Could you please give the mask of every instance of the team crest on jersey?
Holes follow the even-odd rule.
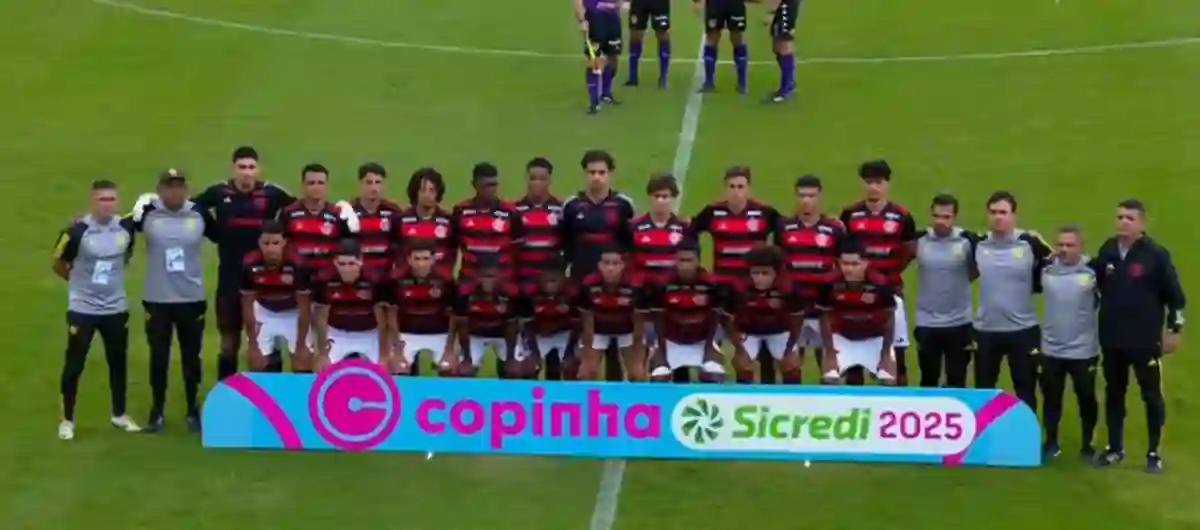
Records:
[[[504,232],[507,227],[507,223],[501,219],[497,219],[492,222],[492,227],[495,232]]]
[[[333,230],[333,224],[326,222],[321,225],[320,230],[322,234],[327,236],[332,234]]]
[[[760,223],[758,219],[751,218],[747,220],[746,224],[747,230],[753,232],[757,232],[760,227]]]
[[[558,218],[556,214],[554,213],[549,213],[546,218],[546,222],[549,224],[554,225],[558,223]]]
[[[448,230],[445,226],[439,225],[435,227],[434,232],[435,237],[439,239],[444,239],[447,235]],[[415,229],[409,233],[411,234],[415,234]]]
[[[671,232],[668,238],[671,245],[676,245],[681,242],[683,237],[681,233],[677,232]]]
[[[185,224],[184,226],[185,230],[189,235],[195,232],[197,228],[197,220],[193,218],[189,218],[185,220]]]
[[[770,298],[766,304],[772,309],[777,310],[781,308],[782,304],[780,300],[776,298]]]
[[[875,302],[876,298],[875,294],[870,292],[864,292],[861,296],[862,302],[866,304],[872,304]]]
[[[952,252],[955,257],[960,257],[964,255],[967,247],[967,243],[961,243],[953,246]]]
[[[441,290],[437,287],[430,287],[429,289],[429,293],[430,297],[435,298],[440,298],[442,293],[441,294]]]
[[[832,242],[832,237],[824,234],[817,234],[815,237],[815,242],[818,247],[825,247],[829,246]]]
[[[357,298],[364,300],[371,300],[373,293],[369,290],[361,289],[356,292]]]
[[[293,283],[294,279],[293,275],[289,274],[282,274],[280,277],[280,282],[286,285],[290,285]]]
[[[628,297],[622,296],[617,299],[618,305],[622,306],[626,306],[630,305],[631,301],[632,301],[630,297]]]
[[[693,302],[697,305],[702,306],[707,305],[708,299],[707,295],[701,294],[696,294],[693,298]]]
[[[883,227],[884,231],[890,234],[896,232],[899,228],[899,222],[889,220],[883,223]]]
[[[716,223],[715,228],[719,231],[724,231],[728,229],[728,223],[724,221],[723,221]]]
[[[507,305],[505,302],[501,301],[495,304],[496,311],[500,313],[504,313],[507,312]]]
[[[1011,253],[1013,257],[1020,259],[1024,257],[1024,249],[1019,247],[1017,247],[1012,249]]]
[[[264,196],[256,196],[253,200],[253,204],[255,209],[261,211],[265,211],[267,208],[268,199]],[[230,202],[230,199],[227,197],[225,202]]]
[[[380,227],[381,231],[385,231],[385,232],[390,230],[390,220],[386,217],[381,217],[380,222]]]
[[[116,245],[118,248],[122,248],[126,247],[129,242],[129,237],[127,233],[123,231],[117,233],[115,240],[116,240]]]
[[[1132,263],[1128,268],[1128,272],[1129,276],[1133,278],[1137,278],[1141,276],[1143,271],[1143,266],[1139,263]]]

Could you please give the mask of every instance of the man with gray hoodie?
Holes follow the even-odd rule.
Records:
[[[160,432],[164,425],[164,409],[173,333],[178,335],[187,408],[186,419],[189,429],[197,432],[200,428],[197,397],[202,371],[201,353],[207,307],[201,255],[204,237],[214,238],[215,224],[205,209],[189,200],[185,173],[176,169],[166,169],[158,175],[157,197],[132,213],[136,228],[144,234],[146,245],[146,268],[144,282],[145,331],[150,352],[150,375],[153,403],[145,432]]]
[[[1046,461],[1061,454],[1058,435],[1066,380],[1069,375],[1077,399],[1082,431],[1080,456],[1090,461],[1096,455],[1092,443],[1094,431],[1098,421],[1098,402],[1096,394],[1096,373],[1099,362],[1097,336],[1097,313],[1099,298],[1095,273],[1082,253],[1082,233],[1076,225],[1067,225],[1058,230],[1053,261],[1041,271],[1044,304],[1041,343],[1041,387],[1044,401],[1043,422],[1045,433],[1043,456]]]

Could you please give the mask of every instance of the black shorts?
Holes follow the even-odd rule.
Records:
[[[644,31],[649,27],[656,31],[665,31],[670,29],[670,0],[632,0],[628,20],[629,28],[634,31]]]
[[[241,295],[239,291],[224,291],[218,290],[215,296],[214,310],[218,329],[224,333],[234,332],[235,333],[240,333],[244,325],[241,299]]]
[[[771,37],[775,40],[780,41],[793,41],[799,4],[799,0],[783,0],[775,12],[770,28]]]
[[[718,31],[727,29],[732,32],[742,32],[746,30],[747,24],[746,18],[747,14],[745,0],[706,0],[705,11],[706,26],[709,31]]]
[[[614,12],[590,12],[587,17],[589,28],[588,40],[597,55],[610,56],[620,55],[623,48],[622,26],[619,13]],[[585,53],[591,55],[589,51],[585,48]]]

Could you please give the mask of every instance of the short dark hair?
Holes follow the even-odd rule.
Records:
[[[436,240],[425,238],[419,238],[406,241],[404,247],[405,256],[409,256],[417,252],[422,252],[426,251],[435,254],[437,249],[437,244]]]
[[[330,173],[326,166],[319,163],[309,163],[303,167],[300,173],[300,177],[302,181],[308,173],[320,173],[326,175],[327,181]]]
[[[117,190],[118,188],[117,184],[111,180],[105,179],[99,179],[93,181],[90,188],[92,191],[111,190]]]
[[[589,150],[585,152],[581,159],[580,165],[582,169],[586,169],[588,165],[593,163],[602,162],[606,165],[608,170],[612,171],[616,169],[615,160],[606,150],[596,150]]]
[[[481,162],[474,165],[472,171],[472,181],[484,178],[495,178],[499,176],[499,171],[496,166],[488,162]]]
[[[605,254],[618,254],[624,259],[625,252],[619,245],[613,244],[601,244],[597,255],[602,256]]]
[[[279,220],[270,219],[265,221],[262,223],[261,232],[262,234],[279,235],[284,235],[285,232],[283,224]]]
[[[815,175],[810,174],[806,174],[797,178],[794,185],[794,189],[807,188],[814,188],[818,190],[823,190],[823,186],[820,178]]]
[[[669,192],[672,197],[678,197],[680,192],[677,180],[672,174],[664,172],[653,174],[648,181],[646,188],[647,195],[653,195],[659,192],[664,191]]]
[[[359,166],[357,172],[357,176],[360,181],[370,174],[378,175],[382,178],[386,179],[387,175],[386,170],[381,164],[374,162],[368,162]]]
[[[1004,190],[1000,190],[992,193],[987,199],[986,206],[989,207],[999,202],[1007,202],[1010,206],[1013,213],[1016,213],[1018,208],[1018,204],[1014,195],[1010,192]]]
[[[1058,231],[1059,234],[1073,234],[1077,236],[1082,236],[1082,228],[1076,223],[1067,223],[1061,226]]]
[[[534,168],[540,168],[544,169],[551,174],[553,173],[553,164],[546,158],[538,156],[533,158],[526,163],[526,172]]]
[[[675,247],[676,252],[691,252],[699,254],[700,250],[700,246],[698,241],[696,238],[689,236],[684,236]]]
[[[358,242],[352,239],[343,239],[339,244],[334,254],[336,256],[352,256],[356,257],[361,256],[361,247]]]
[[[415,205],[423,182],[429,181],[435,187],[436,193],[436,200],[440,203],[444,197],[446,189],[445,183],[441,174],[434,167],[422,167],[413,172],[407,184],[407,196],[411,204]]]
[[[248,146],[238,146],[233,152],[231,156],[231,162],[236,162],[242,159],[252,159],[258,162],[259,158],[259,155],[255,148]]]
[[[777,247],[772,245],[761,244],[756,246],[747,253],[746,259],[750,267],[769,267],[773,269],[779,269],[783,261],[782,251]]]
[[[1146,208],[1144,204],[1140,199],[1131,198],[1120,201],[1117,206],[1120,208],[1130,210],[1137,211],[1144,216],[1146,212]]]
[[[867,161],[861,164],[859,170],[859,174],[860,178],[865,180],[870,179],[882,179],[890,182],[892,171],[887,161],[882,159],[876,159]]]
[[[959,209],[959,202],[957,198],[951,194],[947,193],[939,193],[933,197],[930,205],[931,211],[934,207],[945,206],[951,206],[954,213],[957,214]]]
[[[863,254],[864,250],[862,244],[857,239],[851,238],[847,238],[840,242],[838,249],[839,256],[840,255],[852,254],[859,255]]]
[[[724,176],[724,180],[728,180],[739,177],[742,177],[746,179],[749,184],[752,180],[752,172],[750,166],[736,165],[726,169]]]

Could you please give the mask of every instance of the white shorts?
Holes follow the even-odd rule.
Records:
[[[618,348],[627,348],[633,345],[633,333],[616,335],[602,334],[596,333],[593,338],[592,345],[593,349],[601,351],[607,350],[614,340]]]
[[[294,354],[299,345],[297,339],[298,313],[295,309],[277,312],[267,309],[255,301],[254,310],[254,317],[258,325],[257,347],[265,355],[269,355],[275,348],[277,342],[285,342],[289,353]]]
[[[400,332],[400,340],[405,343],[403,354],[406,362],[410,364],[416,362],[419,354],[426,351],[430,352],[432,358],[432,362],[436,363],[440,361],[446,348],[446,342],[448,338],[448,334],[417,334]]]
[[[473,335],[469,337],[470,361],[474,367],[482,366],[487,348],[492,348],[498,360],[502,362],[507,359],[507,342],[505,338],[480,337]],[[526,354],[518,347],[515,356],[517,361],[523,360]]]
[[[329,356],[331,363],[340,362],[353,354],[358,354],[376,363],[380,362],[379,339],[379,330],[355,331],[346,331],[331,327],[328,329],[329,351]]]
[[[893,345],[896,347],[906,347],[909,345],[907,324],[906,314],[906,310],[903,299],[895,295],[895,300],[896,306],[894,314],[894,338]]]
[[[537,335],[532,338],[527,340],[533,340],[537,345],[537,349],[543,358],[556,357],[561,360],[565,359],[569,348],[571,331],[563,331],[549,335]],[[527,353],[523,352],[517,356],[522,358],[526,357]]]
[[[746,335],[743,342],[746,350],[750,354],[752,359],[757,358],[757,354],[761,348],[765,348],[775,360],[782,360],[787,352],[786,350],[790,333],[786,332],[782,333],[769,335]]]
[[[796,346],[799,348],[823,348],[823,340],[821,337],[820,324],[820,320],[815,318],[810,318],[804,320]]]
[[[882,380],[893,380],[894,376],[884,371],[878,370],[884,341],[884,337],[857,341],[848,339],[838,334],[833,334],[834,347],[837,351],[837,372],[830,370],[824,375],[828,376],[844,374],[847,370],[859,365]],[[888,354],[894,358],[894,350]]]
[[[692,367],[699,368],[706,373],[721,374],[725,373],[724,367],[719,363],[714,361],[705,361],[705,356],[708,344],[704,342],[693,344],[681,344],[666,340],[665,345],[665,355],[667,366],[662,366],[655,368],[651,375],[657,377],[668,375],[675,369]]]

